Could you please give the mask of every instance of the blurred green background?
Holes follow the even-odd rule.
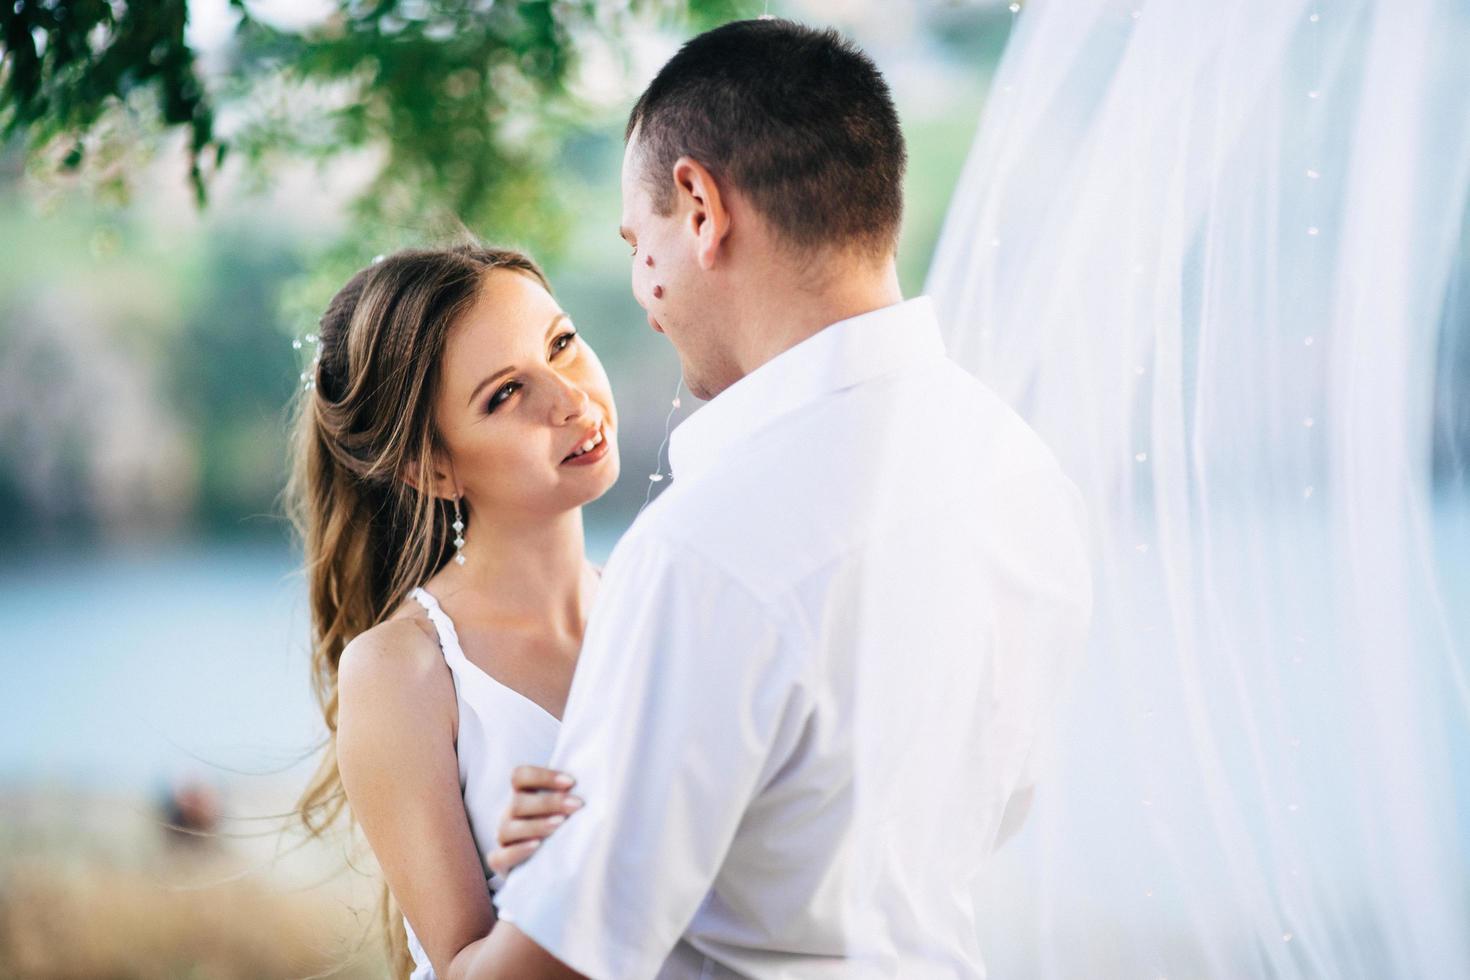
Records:
[[[618,177],[626,112],[644,82],[685,35],[728,14],[760,14],[765,3],[620,6],[618,16],[567,17],[569,34],[481,72],[505,43],[487,35],[458,45],[433,41],[436,10],[451,24],[473,20],[476,3],[381,4],[426,22],[412,37],[332,19],[313,23],[299,3],[282,24],[257,11],[241,26],[238,12],[218,1],[192,4],[196,69],[214,95],[212,133],[230,152],[202,181],[208,202],[196,205],[188,147],[199,138],[185,125],[165,128],[153,104],[158,92],[144,85],[113,101],[83,135],[46,133],[35,147],[38,125],[12,134],[0,160],[0,533],[8,561],[19,552],[143,540],[282,538],[277,497],[285,471],[284,424],[305,357],[289,340],[306,333],[336,287],[378,252],[444,238],[461,225],[491,241],[528,248],[547,267],[560,299],[606,363],[626,418],[624,484],[592,512],[604,526],[624,525],[642,501],[678,373],[665,341],[650,332],[629,294],[625,251],[617,238]],[[918,291],[1012,14],[997,4],[777,4],[774,12],[845,29],[875,56],[893,84],[911,148],[901,272],[906,293]],[[539,56],[565,74],[549,81],[530,68]]]

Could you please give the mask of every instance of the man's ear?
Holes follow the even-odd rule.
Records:
[[[692,157],[682,156],[673,165],[672,176],[676,189],[676,213],[680,214],[687,230],[696,239],[696,257],[701,269],[712,269],[730,228],[729,201],[708,169]]]
[[[459,495],[459,488],[453,477],[452,470],[437,452],[428,460],[428,466],[421,460],[410,461],[400,474],[400,478],[409,486],[415,490],[442,499],[453,499]]]

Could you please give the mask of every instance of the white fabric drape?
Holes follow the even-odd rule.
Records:
[[[1464,449],[1470,441],[1466,221],[1470,171],[1470,5],[1461,0],[1031,0],[1022,11],[995,79],[928,280],[953,354],[1020,411],[1053,447],[1090,502],[1097,592],[1094,640],[1057,734],[1029,826],[999,854],[984,887],[984,939],[993,977],[1470,977],[1470,616],[1470,545]]]

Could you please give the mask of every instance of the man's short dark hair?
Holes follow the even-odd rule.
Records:
[[[839,246],[881,255],[895,250],[902,214],[902,181],[906,160],[904,141],[888,86],[870,58],[833,30],[817,30],[776,18],[732,22],[691,39],[660,71],[632,109],[625,138],[637,134],[645,178],[651,182],[655,211],[664,216],[673,208],[672,164],[687,155],[741,191],[786,240],[800,247]]]

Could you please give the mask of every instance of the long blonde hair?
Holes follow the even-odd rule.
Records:
[[[356,273],[333,297],[318,325],[318,361],[301,395],[296,417],[292,473],[287,488],[288,509],[303,546],[311,622],[311,682],[329,734],[320,764],[299,799],[295,811],[311,836],[320,838],[346,810],[350,827],[352,818],[337,766],[338,665],[348,641],[387,618],[415,588],[442,567],[452,554],[452,503],[412,489],[433,486],[433,460],[442,447],[432,419],[446,339],[458,319],[470,307],[487,272],[504,268],[530,276],[549,290],[549,283],[535,262],[521,253],[468,243],[433,249],[410,249],[393,253]],[[401,977],[412,968],[399,910],[384,882],[380,910],[392,970]]]

